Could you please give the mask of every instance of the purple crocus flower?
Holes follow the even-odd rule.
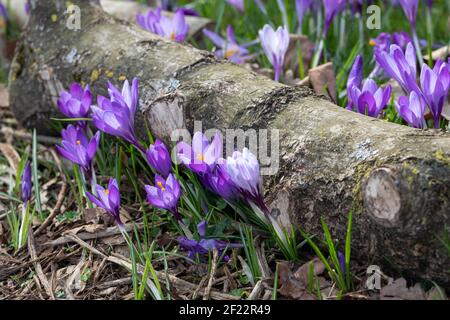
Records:
[[[188,253],[188,258],[194,260],[197,254],[203,259],[205,255],[206,255],[216,249],[220,257],[225,249],[230,248],[237,248],[242,246],[238,244],[230,244],[226,242],[221,240],[211,239],[205,239],[207,222],[203,220],[197,226],[198,233],[200,237],[200,240],[190,239],[184,236],[180,236],[176,239],[182,249]],[[224,256],[224,261],[226,262],[230,259],[226,256]]]
[[[221,133],[216,133],[210,145],[206,136],[200,132],[195,132],[192,142],[192,146],[190,146],[184,142],[179,142],[177,145],[177,156],[179,161],[181,162],[192,171],[198,174],[203,174],[214,167],[221,156],[223,151],[223,145]]]
[[[70,118],[87,118],[92,102],[92,95],[88,84],[84,89],[83,89],[79,83],[72,83],[69,89],[69,92],[65,90],[61,92],[60,97],[57,102],[60,111],[66,116]]]
[[[358,55],[356,58],[348,77],[347,82],[347,90],[348,104],[348,108],[352,108],[352,102],[350,93],[351,89],[353,86],[360,87],[362,83],[363,77],[363,60],[361,55]]]
[[[244,0],[226,0],[227,2],[239,11],[243,13],[245,12],[245,9]]]
[[[399,0],[399,2],[409,22],[414,29],[416,25],[416,19],[419,2],[419,0]]]
[[[207,171],[205,175],[200,178],[202,182],[207,188],[221,197],[228,200],[236,199],[238,193],[236,187],[227,171],[226,159],[220,158],[216,167]]]
[[[416,59],[412,43],[407,43],[405,54],[399,46],[394,44],[390,46],[390,52],[388,53],[384,51],[380,52],[375,51],[375,56],[377,61],[384,70],[386,74],[395,79],[400,85],[406,93],[413,91],[419,92],[419,90],[416,79]]]
[[[310,8],[312,4],[313,0],[296,0],[295,4],[296,8],[296,12],[298,21],[298,33],[302,33],[302,29],[303,23],[304,18],[307,12]]]
[[[147,30],[153,33],[157,34],[157,25],[158,25],[161,18],[161,8],[159,8],[155,10],[149,10],[145,15],[140,13],[137,14],[136,17],[137,22],[142,28]]]
[[[98,106],[91,106],[93,122],[96,127],[100,130],[111,135],[123,138],[130,143],[134,145],[140,150],[145,152],[136,137],[134,130],[134,121],[138,100],[138,79],[134,77],[131,88],[127,80],[125,81],[121,92],[112,84],[108,82],[108,88],[110,99],[108,99],[100,95],[97,98]]]
[[[396,32],[392,34],[392,43],[398,45],[403,50],[407,48],[408,43],[412,42],[412,40],[409,34],[403,31],[399,32]]]
[[[423,99],[419,94],[414,91],[412,91],[409,96],[409,98],[404,96],[400,96],[398,100],[395,104],[397,111],[402,118],[410,125],[416,128],[423,128],[426,126],[424,117],[425,109],[425,103]]]
[[[401,31],[403,32],[393,33],[392,35],[388,33],[380,33],[375,39],[371,39],[369,43],[372,46],[374,46],[374,53],[380,55],[382,51],[389,53],[390,47],[392,44],[396,44],[403,50],[405,50],[408,43],[412,41],[408,33]],[[374,78],[380,73],[381,67],[377,61],[376,66],[368,78]]]
[[[341,271],[342,275],[343,274],[345,280],[346,275],[345,269],[345,258],[344,254],[340,251],[338,251],[338,255],[339,267]]]
[[[31,167],[29,162],[27,162],[22,173],[21,184],[21,198],[24,203],[27,203],[31,198],[31,190],[32,186],[31,177]]]
[[[356,109],[359,113],[367,115],[371,117],[378,117],[381,112],[390,100],[392,90],[390,85],[388,85],[384,88],[378,88],[375,82],[371,79],[367,79],[364,84],[361,90],[355,85],[351,85],[349,94],[351,98],[352,103],[352,107],[349,109]]]
[[[422,65],[420,80],[423,96],[428,106],[433,117],[435,128],[439,128],[440,122],[440,118],[444,104],[449,92],[450,82],[450,74],[446,63],[439,59],[432,70],[425,64]]]
[[[160,174],[165,177],[167,177],[171,171],[171,167],[172,168],[170,155],[164,143],[157,139],[154,144],[150,146],[146,153],[146,157],[150,165]]]
[[[69,125],[66,130],[62,130],[62,137],[61,146],[56,146],[57,149],[63,157],[80,166],[84,173],[91,177],[91,172],[92,162],[95,156],[100,140],[100,132],[97,132],[90,142],[81,128],[77,126]]]
[[[289,33],[286,26],[280,27],[275,31],[271,26],[266,24],[263,29],[259,31],[259,37],[261,41],[264,51],[267,57],[274,68],[275,72],[275,81],[279,81],[282,70],[284,66],[284,62],[286,53],[289,45],[290,38]]]
[[[323,0],[324,9],[325,15],[325,24],[323,32],[323,37],[325,38],[328,32],[328,30],[332,22],[337,14],[344,10],[346,4],[346,0]]]
[[[30,13],[30,5],[29,1],[26,1],[24,5],[24,10],[27,15],[31,14]]]
[[[241,64],[251,58],[251,56],[245,46],[239,45],[236,40],[232,26],[231,25],[227,27],[227,38],[226,40],[221,37],[217,33],[204,29],[203,32],[220,50],[215,51],[215,55],[220,58],[224,58],[228,59],[237,64]]]
[[[420,46],[420,42],[417,35],[416,24],[417,11],[418,9],[419,4],[419,0],[399,0],[401,6],[410,24],[413,37],[413,40],[415,48],[418,61],[422,64],[423,63],[423,59]]]
[[[4,4],[0,2],[0,16],[2,16],[6,22],[7,21],[9,20],[9,15],[7,9]]]
[[[261,183],[259,162],[255,156],[246,148],[244,148],[242,153],[238,151],[235,151],[232,156],[227,158],[226,163],[227,172],[232,182],[233,182],[241,196],[248,201],[252,202],[258,206],[264,213],[269,213],[269,210],[265,204],[261,192]]]
[[[146,185],[145,189],[147,193],[147,201],[153,206],[157,208],[164,209],[172,213],[177,220],[181,222],[181,217],[179,214],[177,207],[178,201],[181,195],[181,191],[179,183],[173,174],[170,173],[166,180],[162,177],[158,175],[155,176],[155,186]]]
[[[150,10],[144,15],[139,13],[136,16],[137,23],[143,28],[151,32],[172,40],[173,41],[181,42],[185,40],[189,30],[189,26],[186,21],[185,16],[184,9],[178,9],[175,13],[172,18],[162,15],[160,7],[154,11]]]
[[[121,230],[123,230],[123,224],[120,218],[120,195],[118,185],[116,179],[110,178],[107,189],[104,189],[101,185],[96,185],[96,190],[98,198],[89,192],[86,192],[87,197],[97,206],[102,208],[108,212],[114,219]]]
[[[157,34],[174,41],[180,42],[184,41],[187,35],[189,30],[189,26],[186,21],[184,13],[182,10],[177,10],[173,17],[171,18],[164,16],[164,15],[160,17],[159,23],[156,24],[156,28]]]

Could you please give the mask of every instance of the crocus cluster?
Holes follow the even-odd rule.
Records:
[[[235,151],[232,156],[225,159],[221,157],[223,150],[222,139],[219,133],[215,135],[211,144],[205,135],[200,132],[196,132],[191,146],[183,142],[179,142],[177,146],[177,159],[193,172],[197,174],[205,187],[226,199],[235,201],[240,198],[248,202],[257,205],[264,213],[268,213],[268,209],[264,202],[261,192],[261,183],[259,169],[259,163],[255,156],[245,147],[242,152]]]
[[[347,110],[355,110],[360,113],[373,117],[378,117],[389,101],[390,99],[392,90],[390,85],[388,85],[384,88],[378,87],[373,79],[366,79],[363,86],[362,84],[363,74],[363,64],[362,57],[358,55],[353,66],[348,78],[347,84],[348,102]]]
[[[174,17],[169,17],[162,14],[160,7],[154,11],[150,10],[144,15],[139,13],[136,17],[138,24],[143,28],[151,32],[172,40],[173,41],[181,42],[185,40],[189,30],[189,26],[186,21],[185,16],[184,10],[178,9],[173,16]]]
[[[284,66],[285,56],[288,49],[290,38],[289,33],[286,26],[280,27],[275,31],[270,25],[265,25],[262,30],[259,31],[259,37],[264,51],[267,57],[274,68],[275,74],[275,81],[279,81]]]
[[[405,53],[398,45],[391,45],[390,52],[375,52],[377,61],[387,74],[398,82],[404,91],[410,98],[404,97],[396,104],[399,114],[412,126],[422,128],[425,124],[424,120],[411,122],[411,115],[406,110],[407,101],[409,101],[409,105],[417,106],[425,103],[428,107],[433,117],[435,129],[440,127],[440,119],[444,103],[449,91],[450,85],[450,77],[447,63],[439,59],[432,70],[425,64],[422,65],[420,77],[420,82],[417,81],[417,66],[413,44],[408,42]],[[415,108],[415,115],[419,116],[422,113],[417,111],[422,108]],[[413,91],[416,94],[412,95]]]
[[[216,33],[206,29],[203,30],[203,33],[220,49],[215,51],[215,55],[220,58],[224,58],[228,59],[234,63],[239,64],[243,63],[252,57],[249,52],[245,45],[239,45],[235,37],[233,29],[231,25],[227,27],[227,39],[222,38],[221,36]]]
[[[197,226],[197,231],[199,235],[199,240],[191,239],[184,236],[177,237],[177,241],[182,249],[188,253],[188,257],[193,260],[198,254],[201,259],[211,251],[216,249],[220,257],[225,249],[230,248],[234,248],[241,247],[241,245],[235,244],[230,244],[224,241],[215,239],[205,239],[206,233],[207,223],[203,219]],[[226,263],[229,259],[228,256],[224,256],[224,260]]]

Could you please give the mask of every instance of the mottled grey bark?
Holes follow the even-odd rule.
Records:
[[[14,66],[11,72],[11,106],[17,117],[24,125],[47,131],[44,121],[56,113],[55,102],[59,89],[77,81],[90,84],[96,93],[105,94],[105,84],[108,79],[118,84],[123,78],[140,77],[140,113],[137,120],[148,119],[150,127],[155,135],[164,138],[175,128],[184,126],[192,130],[194,120],[201,120],[204,128],[278,129],[280,134],[280,169],[277,174],[264,179],[267,199],[279,209],[281,219],[288,214],[291,220],[310,233],[321,234],[320,217],[324,217],[336,238],[342,240],[345,235],[348,211],[353,209],[354,217],[352,256],[365,265],[375,263],[400,270],[406,275],[431,279],[449,287],[449,255],[437,237],[448,233],[450,210],[450,135],[432,131],[422,131],[363,116],[344,110],[300,87],[288,87],[224,61],[218,61],[209,53],[186,45],[170,42],[107,15],[91,1],[73,1],[82,8],[82,29],[76,32],[65,28],[63,1],[40,1],[33,10],[31,20],[18,48]],[[170,79],[179,80],[179,86],[173,92]],[[56,21],[52,22],[52,13],[58,14]]]

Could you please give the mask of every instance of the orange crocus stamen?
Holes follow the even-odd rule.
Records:
[[[157,184],[159,188],[163,191],[165,190],[164,186],[163,186],[162,182],[158,181]]]
[[[77,145],[80,145],[81,143],[80,139],[79,141],[78,139],[76,142]]]
[[[197,157],[198,160],[200,161],[204,161],[204,155],[202,154],[198,154]]]
[[[109,190],[107,189],[105,189],[105,194],[108,195],[109,195]]]
[[[227,50],[224,55],[225,58],[228,58],[232,56],[239,51],[234,49],[229,49],[231,50]]]

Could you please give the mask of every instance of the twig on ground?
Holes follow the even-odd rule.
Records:
[[[94,233],[84,232],[78,234],[77,237],[82,240],[90,240],[103,238],[116,235],[121,233],[118,227],[114,226],[115,227],[110,227],[105,230]],[[68,234],[57,239],[39,245],[45,247],[52,246],[56,246],[66,244],[75,241]],[[125,226],[125,230],[128,232],[134,229],[134,224],[129,224]],[[145,226],[142,224],[136,224],[136,228],[141,231]]]
[[[202,278],[199,284],[195,290],[191,298],[192,300],[196,300],[200,292],[200,291],[203,287],[205,283],[208,278],[207,276],[206,276]]]
[[[123,285],[128,285],[132,283],[132,278],[130,277],[125,277],[127,278],[118,279],[110,281],[105,282],[98,285],[97,284],[97,288],[102,290]]]
[[[260,294],[263,289],[263,280],[259,280],[256,284],[249,296],[248,299],[249,300],[257,300]]]
[[[8,127],[2,127],[0,131],[2,133],[6,136],[12,136],[15,138],[22,140],[32,141],[32,135],[29,133],[25,132],[21,132]],[[37,135],[37,139],[39,143],[50,145],[60,144],[60,139],[49,136]]]
[[[207,287],[205,288],[205,292],[203,298],[203,300],[208,300],[210,297],[211,291],[212,285],[213,287],[213,282],[217,267],[218,258],[218,251],[215,247],[213,250],[213,257],[212,264],[211,268],[210,275]]]
[[[130,271],[132,270],[132,265],[129,259],[113,253],[113,255],[109,256],[106,255],[101,252],[85,242],[76,235],[71,235],[72,240],[95,254],[100,256],[104,258],[106,257],[108,261],[121,266]],[[167,277],[173,287],[174,287],[178,290],[185,292],[193,291],[196,289],[197,285],[194,284],[176,277],[176,276],[159,271],[155,271],[157,278],[161,281],[165,281]],[[211,289],[210,296],[212,299],[223,300],[239,300],[240,297],[222,293]],[[137,265],[138,273],[142,274],[144,269],[143,265]],[[200,291],[200,296],[203,293]]]
[[[52,210],[48,217],[45,220],[38,228],[34,233],[34,235],[37,235],[45,229],[53,220],[59,213],[62,205],[64,201],[67,189],[67,185],[64,181],[63,184],[57,197],[57,202],[55,206]]]
[[[28,235],[28,249],[31,259],[35,261],[34,263],[34,267],[40,283],[41,283],[50,298],[50,299],[55,300],[55,298],[53,292],[45,275],[43,272],[42,267],[40,263],[38,260],[35,244],[34,236],[32,231],[30,227]]]

